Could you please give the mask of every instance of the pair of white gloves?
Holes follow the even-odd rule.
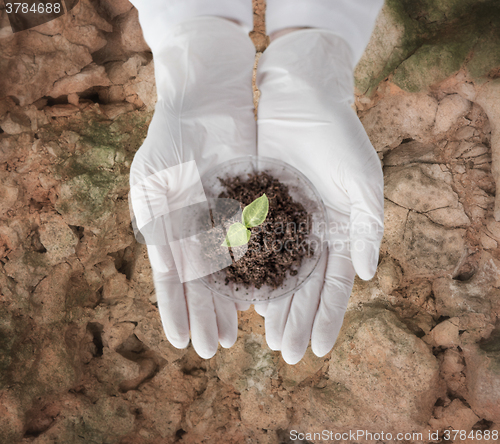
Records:
[[[130,197],[136,224],[139,230],[160,215],[165,215],[193,202],[186,202],[199,182],[199,176],[215,165],[240,156],[255,155],[278,158],[300,170],[311,180],[323,198],[330,222],[328,250],[311,279],[291,297],[255,306],[256,311],[265,317],[266,340],[271,350],[281,350],[284,361],[293,365],[302,359],[310,340],[313,353],[322,357],[332,349],[341,327],[356,272],[363,280],[372,279],[376,270],[380,243],[383,232],[383,175],[380,161],[351,105],[353,98],[353,69],[358,58],[346,42],[332,31],[323,29],[303,29],[280,37],[271,43],[260,59],[257,71],[257,85],[261,92],[256,123],[254,117],[252,82],[255,48],[244,27],[220,17],[202,16],[191,18],[166,29],[154,43],[145,26],[146,14],[141,14],[141,23],[147,40],[153,50],[158,100],[147,137],[135,156],[130,173],[131,192]],[[202,358],[211,358],[216,352],[219,344],[227,349],[236,342],[238,327],[237,310],[246,310],[250,306],[214,296],[198,279],[184,282],[179,276],[170,246],[164,241],[162,245],[148,245],[148,253],[152,268],[160,315],[167,339],[177,348],[185,348],[191,340],[196,351]]]

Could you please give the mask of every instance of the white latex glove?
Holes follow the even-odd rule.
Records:
[[[374,28],[375,21],[384,4],[384,0],[266,0],[266,29],[271,38],[273,33],[289,28],[303,27],[329,29],[348,43],[353,55],[352,61],[354,66],[358,63],[364,52]]]
[[[285,362],[294,364],[302,359],[311,338],[312,351],[321,358],[332,349],[341,327],[356,273],[364,280],[372,279],[376,270],[380,244],[383,233],[383,175],[380,161],[360,121],[350,105],[353,101],[353,52],[343,39],[328,30],[306,29],[288,34],[273,41],[260,58],[257,75],[257,84],[261,93],[258,111],[258,155],[283,159],[304,173],[318,189],[326,206],[329,219],[329,247],[312,279],[291,297],[257,306],[256,310],[265,317],[266,338],[270,349],[281,350]]]
[[[154,54],[160,50],[164,45],[164,39],[169,37],[165,31],[176,25],[198,16],[213,16],[227,18],[239,22],[247,34],[253,27],[253,11],[251,2],[248,0],[129,0],[139,12],[139,19],[143,33],[144,38]]]
[[[204,196],[199,178],[208,169],[231,158],[246,155],[256,155],[256,126],[253,111],[252,73],[255,57],[254,45],[243,28],[227,20],[216,17],[196,17],[164,31],[162,43],[153,50],[158,101],[145,141],[136,154],[130,171],[131,205],[139,230],[184,206],[203,200]],[[226,348],[233,345],[237,336],[237,308],[244,309],[249,308],[215,296],[198,280],[183,282],[180,277],[168,241],[162,245],[148,245],[148,253],[153,272],[159,311],[167,339],[177,348],[185,348],[191,339],[196,352],[203,358],[210,358],[215,354],[219,343]],[[141,20],[143,29],[148,24]]]

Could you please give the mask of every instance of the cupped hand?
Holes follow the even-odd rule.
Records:
[[[178,228],[169,217],[176,211],[205,200],[200,178],[208,169],[232,158],[247,155],[256,155],[256,126],[253,106],[252,75],[255,56],[255,48],[247,33],[238,25],[222,18],[205,16],[191,19],[166,30],[161,30],[162,43],[154,47],[154,63],[158,100],[147,136],[134,158],[130,173],[130,202],[137,233],[147,245],[162,324],[168,341],[177,348],[185,348],[191,340],[196,351],[202,358],[210,358],[215,354],[219,343],[224,347],[230,347],[235,342],[237,334],[237,310],[248,307],[215,296],[198,280],[185,280],[174,259],[171,233]],[[149,24],[140,22],[143,28]]]
[[[280,350],[285,361],[292,365],[301,360],[310,341],[312,350],[320,358],[332,349],[341,328],[356,273],[364,280],[370,280],[376,272],[380,244],[383,233],[383,175],[380,161],[360,121],[350,105],[353,101],[353,67],[351,51],[346,43],[331,31],[315,29],[294,31],[272,42],[260,59],[257,74],[257,85],[261,93],[258,111],[258,155],[283,159],[306,175],[313,183],[323,198],[328,214],[328,238],[324,244],[325,250],[317,270],[308,282],[291,297],[256,306],[256,310],[265,317],[266,338],[270,349]]]

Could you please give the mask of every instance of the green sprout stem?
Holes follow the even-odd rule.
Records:
[[[266,195],[264,194],[243,209],[242,218],[242,223],[237,222],[231,225],[228,230],[225,240],[221,245],[225,247],[237,247],[248,243],[251,236],[251,231],[248,229],[262,224],[266,219],[269,209],[269,201]]]

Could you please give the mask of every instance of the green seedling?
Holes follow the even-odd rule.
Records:
[[[250,240],[251,234],[250,228],[260,225],[264,222],[267,216],[269,208],[269,202],[267,197],[264,193],[263,195],[252,202],[252,203],[245,207],[242,213],[242,223],[237,222],[230,226],[227,232],[226,238],[221,245],[225,247],[237,247],[246,244]]]

